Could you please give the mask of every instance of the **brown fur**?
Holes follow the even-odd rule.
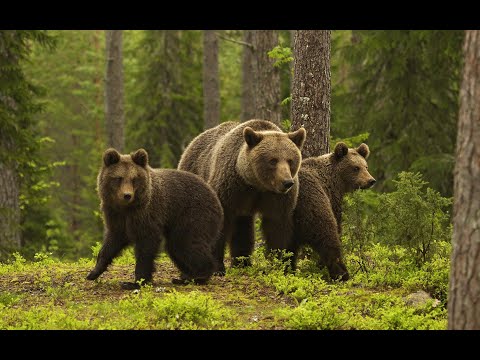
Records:
[[[271,122],[263,120],[251,120],[243,123],[226,122],[199,135],[190,143],[180,159],[178,169],[190,171],[203,177],[215,190],[222,204],[225,216],[222,235],[217,247],[216,258],[221,265],[219,272],[224,272],[223,262],[225,244],[229,241],[233,264],[249,264],[249,260],[241,263],[237,258],[251,255],[254,243],[254,216],[257,212],[262,215],[263,231],[268,249],[286,249],[291,238],[293,228],[292,217],[298,193],[298,179],[297,174],[301,160],[301,149],[307,133],[302,129],[286,134]]]
[[[295,226],[293,246],[290,250],[294,253],[293,267],[295,267],[296,256],[300,247],[305,244],[310,245],[320,256],[322,261],[327,267],[331,277],[335,279],[341,276],[342,280],[346,280],[350,277],[342,259],[340,238],[341,232],[342,203],[343,197],[347,192],[372,187],[375,181],[368,171],[367,159],[369,155],[369,147],[365,144],[361,144],[357,149],[349,148],[343,143],[338,143],[333,153],[306,159],[302,161],[302,166],[299,172],[300,189],[296,208],[294,214],[294,222]]]
[[[154,169],[149,166],[147,152],[141,149],[129,155],[121,155],[114,149],[108,149],[104,154],[104,163],[98,176],[98,190],[105,221],[104,243],[99,253],[96,265],[86,279],[94,280],[102,274],[114,258],[129,244],[134,244],[136,260],[135,277],[136,282],[143,278],[147,282],[151,282],[154,269],[154,260],[158,252],[162,237],[166,237],[166,250],[182,274],[181,281],[192,279],[205,283],[216,268],[213,251],[223,223],[223,211],[220,203],[212,188],[199,177],[187,172],[169,169]],[[133,288],[139,286],[134,283],[125,283],[125,288]]]

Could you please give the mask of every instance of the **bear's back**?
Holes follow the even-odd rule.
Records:
[[[303,160],[299,173],[300,184],[302,184],[302,179],[306,179],[303,181],[309,186],[308,183],[315,182],[319,186],[323,187],[328,194],[330,192],[329,185],[331,174],[332,167],[331,154],[327,154],[322,156],[308,158]],[[309,181],[306,181],[307,177]]]
[[[167,223],[181,215],[187,209],[197,208],[204,213],[213,213],[219,217],[223,217],[223,211],[219,200],[212,188],[200,177],[192,173],[180,170],[172,169],[156,169],[150,168],[152,183],[152,196],[150,206],[150,212],[153,214],[166,214],[165,221]]]
[[[206,130],[193,139],[186,148],[181,157],[177,168],[180,170],[187,171],[198,175],[205,179],[208,177],[208,165],[212,155],[212,151],[218,140],[226,133],[238,125],[238,122],[228,121],[230,122],[225,122],[213,128]]]
[[[245,141],[243,135],[243,129],[248,126],[257,131],[282,131],[276,125],[269,121],[254,119],[242,123],[231,121],[223,123],[202,133],[192,140],[183,153],[179,162],[178,169],[191,172],[200,176],[207,181],[211,176],[212,172],[220,171],[228,167],[234,169],[236,160],[241,147]]]

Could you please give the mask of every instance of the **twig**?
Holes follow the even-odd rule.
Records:
[[[227,41],[228,41],[242,45],[249,47],[252,49],[254,49],[254,48],[253,44],[238,40],[233,39],[226,37],[223,35],[217,32],[214,33],[218,36],[218,37]]]

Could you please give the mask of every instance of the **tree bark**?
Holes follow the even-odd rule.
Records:
[[[106,70],[105,101],[106,123],[108,138],[108,146],[115,148],[122,153],[124,149],[124,88],[123,67],[122,44],[122,30],[106,30]]]
[[[254,94],[255,92],[254,81],[256,62],[253,47],[253,39],[254,31],[245,29],[243,41],[251,46],[243,46],[242,71],[242,87],[241,110],[241,122],[255,118],[255,98]]]
[[[205,30],[204,33],[203,64],[203,85],[204,107],[204,130],[214,127],[220,123],[220,94],[219,83],[218,60],[218,39],[214,30]]]
[[[278,32],[274,30],[254,30],[252,33],[252,42],[254,49],[254,55],[255,59],[253,64],[254,74],[253,72],[254,99],[255,107],[254,118],[269,120],[279,125],[281,121],[281,110],[280,105],[281,101],[280,84],[280,77],[279,68],[272,66],[276,61],[268,56],[268,52],[278,45]]]
[[[452,262],[451,267],[448,306],[448,329],[480,329],[480,165],[480,30],[467,30],[465,34],[464,51],[465,63],[463,73],[463,79],[460,91],[460,106],[457,139],[456,160],[454,175],[454,218]]]
[[[303,125],[307,131],[307,137],[302,152],[303,158],[322,155],[330,152],[329,138],[330,134],[330,120],[331,80],[330,63],[331,41],[331,30],[297,30],[295,34],[294,47],[295,58],[294,63],[294,72],[292,98],[292,129],[296,130]]]
[[[19,181],[18,174],[13,163],[0,163],[0,246],[8,249],[21,247],[20,215],[19,196]]]
[[[0,159],[0,247],[7,249],[18,248],[22,247],[22,241],[20,223],[20,181],[17,169],[17,165],[15,161],[2,156]],[[19,55],[15,50],[14,46],[15,40],[18,36],[17,30],[3,30],[0,36],[0,64],[8,69],[8,65],[14,67],[18,66],[19,60]],[[18,84],[12,84],[11,76],[5,76],[7,80],[0,89],[0,114],[7,113],[15,113],[19,110],[16,101],[8,94],[9,86],[13,87]],[[15,139],[8,135],[0,131],[0,150],[4,151],[9,154],[15,153]],[[0,77],[3,81],[3,69],[0,69]],[[0,117],[0,122],[4,119]]]

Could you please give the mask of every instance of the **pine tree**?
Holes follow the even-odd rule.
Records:
[[[253,66],[253,86],[254,90],[253,94],[254,106],[254,118],[270,120],[280,126],[281,119],[281,111],[280,104],[281,100],[280,93],[280,78],[279,69],[273,66],[274,60],[267,55],[278,43],[278,32],[275,30],[254,30],[252,33],[252,42],[254,55]]]
[[[307,131],[307,138],[302,150],[303,158],[322,155],[330,151],[329,139],[330,135],[330,105],[331,91],[330,68],[330,30],[297,30],[295,33],[294,46],[295,58],[292,91],[292,128],[296,130],[303,126]]]
[[[20,174],[25,172],[28,177],[26,169],[35,156],[35,152],[38,148],[38,138],[33,117],[41,108],[36,100],[40,90],[33,86],[25,76],[22,66],[29,56],[32,42],[52,47],[54,42],[45,31],[21,30],[0,30],[0,189],[0,247],[7,248],[19,248],[22,244],[21,230],[20,226],[21,218],[20,206],[21,184]]]
[[[135,92],[127,122],[127,131],[129,135],[127,141],[127,149],[132,150],[142,147],[148,151],[151,165],[155,167],[175,167],[184,149],[188,145],[189,141],[203,129],[202,64],[202,31],[164,30],[146,31],[137,49],[136,54],[138,61],[141,65],[138,70]]]
[[[124,92],[123,59],[122,30],[105,30],[106,50],[106,64],[105,87],[105,110],[106,126],[108,137],[107,143],[109,147],[113,147],[122,153],[124,149],[124,124],[125,120],[124,109]]]
[[[220,123],[220,91],[219,87],[218,60],[218,39],[214,30],[205,30],[203,33],[204,38],[203,57],[203,86],[204,108],[204,120],[205,124],[204,128],[207,129],[215,126]]]
[[[455,137],[458,108],[458,92],[462,59],[461,55],[462,31],[427,30],[402,30],[374,31],[354,31],[354,38],[341,44],[335,55],[343,64],[341,70],[348,73],[342,75],[342,81],[333,80],[336,85],[332,99],[334,114],[331,133],[337,138],[349,137],[369,132],[368,142],[374,155],[369,160],[370,168],[378,181],[376,189],[390,188],[386,180],[392,180],[401,170],[420,171],[433,187],[445,195],[451,195]]]
[[[460,93],[460,106],[456,153],[454,199],[454,218],[453,247],[448,306],[448,328],[454,330],[480,330],[480,310],[478,302],[480,298],[480,233],[479,229],[480,219],[480,104],[480,30],[467,30],[465,34],[464,52],[465,62],[463,77]]]

